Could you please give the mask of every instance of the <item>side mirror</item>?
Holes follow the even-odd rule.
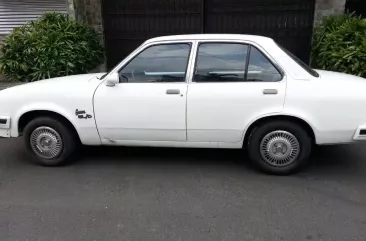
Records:
[[[111,87],[112,87],[119,83],[120,82],[120,78],[118,73],[111,73],[113,74],[109,75],[106,81],[106,86]]]

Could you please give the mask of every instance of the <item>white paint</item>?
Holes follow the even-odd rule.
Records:
[[[331,144],[351,142],[357,140],[366,140],[366,138],[359,136],[359,130],[366,127],[366,80],[355,76],[325,71],[318,71],[321,77],[317,78],[309,74],[281,50],[271,39],[257,36],[239,35],[185,35],[156,38],[144,43],[107,75],[103,81],[96,78],[102,74],[71,76],[28,84],[0,91],[0,115],[11,119],[10,127],[0,127],[0,137],[19,137],[18,128],[19,118],[28,111],[43,110],[55,112],[67,118],[75,127],[83,144],[90,145],[126,145],[149,146],[231,148],[240,148],[248,127],[257,120],[264,117],[280,115],[297,117],[308,123],[314,131],[317,144]],[[284,78],[280,82],[214,83],[193,83],[192,79],[198,42],[206,41],[229,42],[240,42],[255,45],[284,71]],[[185,83],[121,83],[111,87],[105,85],[106,78],[115,73],[138,53],[148,46],[156,43],[191,42],[192,49]],[[75,114],[75,109],[84,110],[93,117],[89,119],[79,119]],[[263,95],[263,89],[277,89],[278,95]],[[182,95],[166,95],[167,89],[178,89]]]
[[[321,78],[312,78],[308,81],[296,80],[288,81],[288,85],[284,113],[294,115],[305,120],[312,125],[315,133],[318,144],[326,144],[350,142],[353,141],[353,137],[357,128],[366,122],[366,108],[365,110],[366,98],[365,90],[366,86],[366,80],[359,77],[339,73],[317,70]]]
[[[9,138],[10,136],[10,130],[8,129],[0,129],[0,138],[3,137]]]
[[[89,74],[85,75],[81,75],[64,77],[40,81],[14,87],[0,91],[0,116],[7,116],[11,117],[11,137],[15,137],[19,136],[18,129],[18,121],[22,115],[30,111],[42,110],[55,112],[67,118],[75,127],[83,144],[90,145],[100,145],[101,143],[95,124],[94,118],[88,119],[79,119],[75,114],[75,109],[84,110],[94,117],[93,108],[93,95],[96,89],[101,82],[96,77],[102,74]]]
[[[96,92],[94,100],[94,104],[97,123],[101,139],[124,140],[157,141],[186,141],[186,101],[187,83],[181,83],[121,83],[111,88],[105,85],[101,85]],[[181,94],[175,95],[167,95],[166,90],[173,89],[179,90]]]
[[[278,114],[282,112],[285,99],[286,80],[280,82],[264,83],[253,82],[241,83],[194,83],[190,84],[188,89],[187,120],[188,141],[196,141],[235,142],[240,142],[243,137],[243,132],[247,124],[255,118],[264,114]],[[263,95],[263,89],[276,89],[279,93],[276,95]]]

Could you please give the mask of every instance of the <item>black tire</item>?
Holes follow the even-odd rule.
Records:
[[[57,119],[49,117],[38,117],[29,122],[26,126],[24,130],[24,139],[26,148],[33,158],[32,157],[32,162],[40,165],[47,166],[59,166],[67,164],[71,161],[78,146],[79,142],[76,135],[70,126]],[[58,133],[62,143],[62,147],[58,155],[52,158],[44,158],[37,154],[37,152],[32,148],[31,139],[32,134],[36,129],[42,127],[52,128],[51,129]]]
[[[248,148],[249,156],[252,162],[263,171],[267,173],[278,175],[286,175],[298,172],[306,163],[310,155],[312,146],[312,141],[307,132],[299,125],[293,122],[287,121],[274,121],[272,122],[267,122],[255,128],[250,135],[248,144]],[[261,153],[261,148],[262,140],[269,134],[276,131],[283,131],[289,133],[297,139],[300,149],[301,150],[297,153],[297,157],[287,164],[280,166],[276,164],[272,164],[267,161],[266,160]]]

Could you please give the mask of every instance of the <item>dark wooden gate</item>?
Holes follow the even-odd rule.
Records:
[[[102,7],[105,42],[107,50],[107,58],[108,68],[111,68],[119,62],[146,39],[153,37],[165,35],[203,33],[225,33],[254,34],[272,37],[279,43],[287,48],[307,63],[309,60],[315,3],[315,0],[102,0]]]
[[[353,13],[357,15],[362,15],[360,16],[366,17],[366,0],[347,0],[346,3],[346,11],[350,13]]]

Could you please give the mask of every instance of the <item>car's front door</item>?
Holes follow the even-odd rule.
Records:
[[[259,47],[248,43],[236,42],[210,42],[204,41],[198,43],[194,72],[192,82],[189,86],[187,100],[187,136],[189,142],[208,142],[241,143],[243,136],[243,132],[248,124],[256,118],[264,114],[277,113],[282,111],[284,105],[286,86],[286,81],[284,76],[268,57]]]
[[[112,87],[102,85],[97,89],[94,99],[94,105],[97,125],[100,136],[104,144],[110,144],[117,141],[186,141],[186,97],[187,89],[186,74],[189,61],[192,43],[188,42],[177,42],[173,43],[164,43],[148,45],[118,71],[120,78],[120,83]]]

